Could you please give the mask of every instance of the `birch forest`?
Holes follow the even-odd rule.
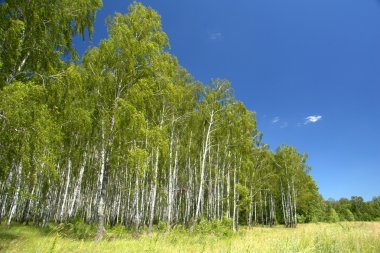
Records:
[[[297,227],[297,221],[311,222],[320,220],[325,204],[309,171],[306,154],[300,153],[293,146],[283,145],[274,150],[262,141],[263,133],[258,130],[255,113],[247,109],[243,103],[236,100],[230,81],[216,78],[206,85],[194,79],[170,52],[169,40],[162,28],[160,15],[152,9],[137,3],[132,4],[124,14],[118,13],[108,19],[108,37],[97,46],[89,48],[83,57],[79,56],[72,44],[75,35],[90,40],[97,11],[102,5],[100,0],[57,1],[35,0],[24,1],[8,0],[0,4],[0,222],[10,225],[14,222],[44,226],[50,223],[65,223],[80,221],[97,226],[96,240],[101,240],[108,227],[120,225],[131,231],[151,233],[156,226],[164,225],[168,231],[175,226],[184,226],[191,231],[201,222],[217,221],[229,224],[231,230],[236,231],[241,226],[249,226],[283,224],[287,227]]]

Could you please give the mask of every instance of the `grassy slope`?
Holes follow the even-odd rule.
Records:
[[[231,236],[218,236],[211,234],[200,234],[190,235],[186,232],[156,233],[150,236],[143,235],[138,238],[134,238],[129,234],[125,234],[119,239],[112,236],[100,243],[96,243],[91,240],[80,240],[64,234],[56,229],[39,229],[34,227],[14,226],[10,229],[0,226],[0,252],[89,252],[93,253],[100,252],[335,252],[380,252],[380,222],[353,222],[351,223],[321,224],[309,224],[301,225],[296,229],[286,229],[282,227],[270,228],[264,228],[240,229],[240,232]]]

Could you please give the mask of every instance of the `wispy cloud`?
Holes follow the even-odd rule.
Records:
[[[271,120],[271,122],[274,126],[275,125],[280,128],[284,128],[288,127],[289,123],[288,125],[288,122],[282,120],[281,121],[279,116],[277,116],[275,117]]]
[[[322,116],[320,115],[312,115],[305,118],[304,126],[305,125],[311,123],[315,123],[321,120],[322,118]]]
[[[280,119],[277,115],[276,117],[272,119],[272,124],[275,124],[279,122],[280,120]]]
[[[216,33],[211,33],[209,37],[211,40],[218,40],[222,39],[222,33],[220,32],[214,32]]]

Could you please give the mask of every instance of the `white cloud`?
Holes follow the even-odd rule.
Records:
[[[306,121],[304,123],[305,125],[311,123],[315,123],[321,120],[322,118],[322,116],[320,115],[312,115],[305,118]]]
[[[277,116],[273,118],[271,122],[274,125],[278,126],[280,128],[284,128],[288,127],[289,123],[288,125],[288,122],[281,120],[280,121],[280,117]]]
[[[272,124],[275,124],[279,122],[280,120],[280,119],[277,115],[276,117],[272,119]]]
[[[209,38],[212,40],[220,40],[222,37],[222,33],[220,32],[217,32],[210,34]]]

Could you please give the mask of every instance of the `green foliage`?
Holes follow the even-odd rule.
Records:
[[[329,208],[327,215],[327,222],[328,222],[332,223],[339,222],[340,218],[339,220],[339,215],[337,213],[334,208]]]
[[[337,212],[339,214],[340,220],[352,221],[356,220],[357,221],[370,221],[378,219],[380,216],[380,207],[379,202],[380,202],[378,197],[374,197],[372,201],[365,202],[362,197],[353,196],[350,200],[346,198],[343,198],[338,201],[331,199],[326,202],[329,206],[334,208]]]
[[[354,221],[355,219],[355,218],[352,212],[348,209],[344,209],[342,214],[343,218],[342,216],[341,220],[351,221]]]
[[[92,240],[81,240],[68,237],[61,237],[54,232],[31,226],[15,226],[9,229],[4,226],[0,226],[0,252],[49,252],[53,247],[55,252],[89,252],[93,253],[108,252],[182,252],[186,253],[195,252],[318,252],[380,252],[380,246],[379,235],[373,232],[379,229],[379,222],[351,222],[349,223],[323,224],[300,224],[296,230],[291,230],[280,227],[268,228],[241,228],[239,233],[229,236],[220,236],[213,234],[189,234],[188,232],[160,233],[135,238],[131,236],[113,237],[111,234],[107,241],[97,243]]]
[[[62,55],[67,54],[73,55],[76,60],[77,54],[72,45],[73,38],[76,34],[80,34],[84,39],[86,30],[90,36],[93,32],[93,25],[97,9],[102,6],[101,0],[55,1],[37,0],[29,1],[5,0],[0,6],[0,29],[1,33],[0,40],[0,60],[1,64],[0,77],[0,90],[5,83],[10,83],[17,80],[21,81],[37,75],[39,76],[54,72],[63,66],[61,59]]]
[[[160,221],[157,226],[157,230],[160,231],[167,231],[168,227],[167,228],[167,223],[163,221]]]
[[[70,223],[60,224],[56,227],[52,227],[53,231],[57,230],[57,234],[61,237],[65,238],[80,239],[78,240],[84,239],[88,239],[94,237],[96,230],[95,226],[92,226],[85,223],[81,221],[77,221],[74,223]]]
[[[12,85],[5,88],[0,94],[0,110],[4,119],[3,126],[0,130],[0,137],[3,141],[4,145],[9,145],[2,149],[4,156],[0,156],[0,164],[11,166],[12,161],[22,162],[24,167],[29,169],[33,176],[34,180],[39,172],[45,175],[49,178],[53,179],[57,176],[54,163],[55,156],[61,136],[56,123],[52,117],[48,108],[45,103],[46,89],[33,83],[25,83],[17,82]]]
[[[57,235],[51,249],[58,250],[58,241],[65,237],[86,239],[95,235],[95,228],[80,221],[96,224],[96,219],[104,220],[110,236],[121,237],[126,230],[139,234],[151,224],[160,232],[169,230],[181,233],[188,227],[194,226],[197,235],[231,236],[232,228],[244,224],[272,225],[284,222],[285,193],[288,203],[297,208],[298,222],[338,221],[340,216],[342,220],[372,220],[380,217],[380,198],[367,203],[360,197],[328,203],[324,202],[310,173],[306,154],[300,154],[295,147],[282,145],[274,153],[262,141],[262,134],[258,131],[255,113],[248,110],[243,103],[235,100],[231,82],[216,78],[206,85],[194,80],[169,51],[169,40],[162,28],[161,19],[157,11],[134,2],[124,14],[117,13],[108,20],[108,37],[97,46],[89,49],[81,61],[76,61],[76,52],[72,45],[73,36],[92,34],[96,11],[101,5],[101,0],[57,1],[36,0],[30,1],[5,0],[0,6],[0,212],[7,219],[44,226],[53,221],[61,223],[54,231]]]
[[[113,237],[120,238],[125,237],[125,236],[127,232],[125,226],[119,225],[117,225],[111,228],[107,231],[107,236],[109,237]]]
[[[239,196],[239,210],[243,210],[248,211],[251,201],[249,190],[246,186],[239,184],[237,186],[237,192]]]
[[[305,216],[301,214],[300,214],[298,215],[297,216],[297,222],[300,223],[306,223],[306,219],[307,220]]]
[[[213,234],[221,236],[231,236],[233,232],[232,231],[232,227],[233,223],[232,219],[225,218],[224,217],[222,221],[218,220],[214,220],[210,221],[202,220],[196,227],[195,232],[197,233],[211,235],[209,234]]]

